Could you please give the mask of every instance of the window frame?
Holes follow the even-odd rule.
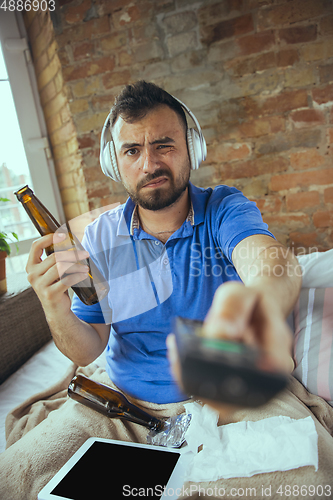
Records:
[[[38,90],[34,68],[28,44],[28,40],[22,13],[7,11],[1,13],[0,20],[0,41],[9,79],[23,142],[34,190],[38,197],[61,224],[65,223],[65,218],[55,171],[54,163],[51,156],[47,135],[47,130]],[[37,238],[33,237],[18,243],[20,255],[29,253],[32,242]],[[14,243],[10,245],[13,251],[11,255],[16,254],[16,248]]]

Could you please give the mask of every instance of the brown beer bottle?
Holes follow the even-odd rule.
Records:
[[[68,388],[68,395],[73,399],[111,418],[121,418],[144,426],[150,429],[159,430],[163,428],[164,422],[147,413],[143,410],[129,402],[123,394],[113,389],[108,386],[94,381],[82,375],[76,375],[72,380]]]
[[[32,190],[27,185],[14,193],[23,206],[29,217],[38,231],[42,236],[56,232],[60,227],[59,223],[34,194]],[[91,305],[96,303],[103,299],[107,294],[109,289],[106,281],[98,269],[90,259],[80,259],[79,263],[89,266],[88,277],[84,280],[71,287],[83,303],[87,305]],[[68,224],[66,224],[68,235],[64,241],[59,244],[59,249],[64,250],[85,250],[75,236],[71,232]],[[54,252],[54,247],[51,245],[45,249],[46,254],[49,255]]]

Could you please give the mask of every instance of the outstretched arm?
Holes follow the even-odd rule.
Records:
[[[222,284],[216,291],[212,305],[205,319],[203,332],[207,337],[220,338],[251,344],[260,348],[265,354],[262,368],[269,367],[289,374],[293,368],[293,363],[291,355],[292,334],[286,322],[286,318],[292,310],[299,293],[301,285],[301,269],[296,258],[289,250],[269,236],[263,235],[255,235],[245,239],[236,246],[232,255],[234,265],[244,284],[235,281]],[[174,375],[181,385],[180,370],[174,336],[170,335],[168,339],[168,354]],[[222,416],[231,412],[236,408],[206,401],[219,410]]]
[[[236,246],[232,255],[234,265],[245,286],[236,282],[224,283],[216,292],[212,306],[206,318],[205,325],[205,335],[213,337],[221,337],[256,344],[264,350],[273,366],[290,371],[292,367],[291,356],[291,348],[292,336],[285,320],[296,302],[301,286],[301,269],[296,258],[291,251],[267,235],[254,235],[245,239]]]

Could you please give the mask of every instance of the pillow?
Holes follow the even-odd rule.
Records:
[[[298,261],[302,268],[303,276],[303,280],[302,287],[307,288],[320,288],[333,287],[333,248],[324,252],[315,252],[297,257]]]
[[[15,295],[5,294],[0,299],[0,384],[2,383],[21,366],[37,351],[45,344],[51,340],[51,334],[40,302],[36,294],[33,289],[30,287],[25,290]]]
[[[294,343],[294,358],[296,366],[293,375],[312,393],[320,396],[333,406],[333,288],[302,288],[299,298],[294,309],[295,336]]]

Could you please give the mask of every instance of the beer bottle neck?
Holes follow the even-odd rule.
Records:
[[[20,200],[29,216],[36,228],[39,232],[43,236],[47,234],[53,233],[61,226],[56,220],[50,213],[34,195],[27,193],[22,196],[21,200]]]

